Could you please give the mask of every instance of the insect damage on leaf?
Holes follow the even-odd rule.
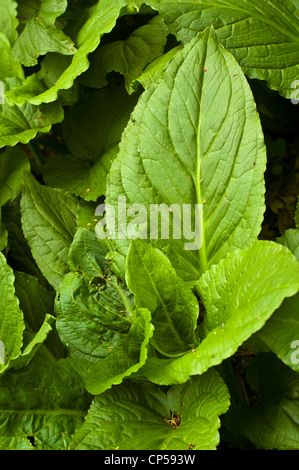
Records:
[[[170,425],[173,430],[177,429],[181,423],[181,419],[180,415],[176,416],[173,412],[171,418],[172,419],[164,418],[164,422]]]

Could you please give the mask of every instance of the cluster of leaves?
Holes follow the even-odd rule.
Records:
[[[0,0],[0,78],[4,92],[0,107],[0,339],[6,350],[0,368],[0,449],[103,449],[200,450],[230,446],[234,448],[299,449],[299,365],[292,347],[299,339],[299,207],[295,216],[295,223],[281,238],[267,241],[259,239],[265,211],[265,175],[267,156],[264,135],[250,83],[253,78],[286,99],[292,97],[294,80],[299,76],[299,0],[141,0]],[[200,250],[186,251],[183,240],[171,239],[97,239],[96,207],[105,201],[118,212],[118,196],[125,196],[128,204],[203,205],[203,243]]]

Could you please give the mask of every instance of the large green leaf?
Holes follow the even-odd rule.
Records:
[[[256,320],[264,321],[281,303],[283,298],[291,296],[297,293],[299,289],[299,266],[295,258],[288,249],[282,249],[272,242],[263,242],[257,241],[247,251],[237,251],[204,274],[195,286],[209,314],[204,317],[201,327],[205,335],[224,323],[230,322],[230,317],[238,317],[243,326],[241,335],[248,336],[249,331],[246,332],[246,322],[249,328],[256,328],[258,324]],[[250,307],[250,315],[244,312]],[[238,328],[236,320],[232,328]]]
[[[24,173],[24,187],[21,200],[21,205],[22,227],[27,241],[31,249],[34,258],[40,270],[51,285],[56,289],[59,285],[65,273],[68,272],[68,252],[76,230],[76,222],[75,218],[77,203],[77,199],[67,192],[60,189],[49,188],[38,183],[36,179],[29,173]]]
[[[75,52],[74,42],[64,34],[62,30],[56,27],[55,22],[56,18],[63,14],[67,6],[67,0],[43,0],[38,10],[33,13],[31,17],[27,21],[24,29],[17,39],[12,49],[12,53],[16,59],[26,66],[32,66],[38,63],[38,57],[49,52],[55,52],[66,55],[73,55]]]
[[[66,275],[59,288],[56,303],[57,327],[61,339],[67,347],[71,356],[78,359],[82,358],[94,362],[110,353],[112,348],[122,340],[121,336],[128,333],[133,315],[133,308],[130,297],[123,286],[118,284],[117,279],[113,276],[110,281],[103,279],[100,270],[98,276],[93,279],[80,273],[72,272]]]
[[[299,265],[294,256],[285,248],[280,249],[275,242],[256,242],[246,250],[238,250],[230,254],[217,265],[210,268],[200,279],[195,286],[206,310],[203,320],[199,327],[199,333],[202,340],[198,346],[186,354],[176,359],[164,359],[152,357],[148,361],[143,371],[149,380],[161,384],[169,384],[186,380],[189,375],[201,374],[210,367],[219,364],[225,359],[233,355],[237,350],[252,334],[261,329],[273,313],[282,303],[285,297],[291,297],[299,291]]]
[[[83,450],[150,450],[215,450],[219,442],[219,435],[218,430],[220,426],[219,416],[227,411],[229,404],[229,396],[225,384],[215,371],[211,370],[202,376],[192,378],[187,383],[171,387],[167,394],[150,384],[143,384],[128,383],[115,387],[103,394],[96,397],[89,411],[83,426],[75,434],[72,445],[72,449]]]
[[[168,34],[168,30],[161,17],[156,16],[145,25],[137,29],[130,35],[128,39],[116,41],[105,45],[97,49],[92,57],[90,58],[91,66],[87,72],[83,77],[82,82],[86,85],[98,88],[102,88],[108,84],[106,76],[108,73],[113,71],[121,73],[125,78],[125,83],[127,91],[131,94],[134,90],[132,83],[142,72],[146,65],[156,58],[162,55]]]
[[[251,405],[241,405],[230,410],[227,417],[226,423],[232,432],[239,437],[247,439],[258,449],[294,450],[298,450],[299,436],[299,406],[298,395],[299,377],[297,373],[278,360],[274,354],[264,353],[256,356],[250,364],[247,373],[247,377],[249,385],[256,399]]]
[[[149,215],[153,204],[178,205],[182,213],[185,205],[203,207],[203,220],[198,221],[204,234],[200,251],[185,246],[186,240],[157,240],[158,246],[163,247],[175,268],[185,281],[195,281],[200,274],[223,258],[232,250],[249,246],[260,232],[264,209],[264,176],[266,157],[262,131],[251,92],[243,73],[231,54],[218,44],[213,29],[208,29],[199,37],[191,41],[183,50],[178,52],[165,71],[163,79],[157,87],[153,85],[141,96],[123,136],[118,157],[112,166],[107,189],[107,203],[112,206],[118,220],[118,196],[125,196],[127,204],[143,204]]]
[[[99,394],[138,370],[146,361],[148,343],[152,336],[151,314],[145,309],[135,309],[133,296],[127,288],[125,284],[115,277],[110,271],[109,265],[105,258],[106,253],[102,245],[93,232],[83,229],[79,229],[75,237],[69,253],[69,265],[72,272],[66,275],[59,288],[57,294],[55,309],[57,317],[57,328],[61,339],[68,349],[69,354],[73,361],[75,367],[83,378],[86,387],[90,393]]]
[[[43,361],[33,362],[30,366],[19,371],[8,371],[0,380],[0,450],[68,450],[73,434],[82,424],[90,402],[90,397],[85,390],[78,375],[67,361],[62,360],[58,362]]]
[[[49,103],[56,100],[60,90],[65,90],[71,88],[75,79],[89,68],[88,55],[97,48],[103,35],[109,33],[113,28],[118,18],[122,13],[122,9],[127,6],[135,3],[124,0],[115,0],[112,2],[109,0],[100,0],[95,4],[89,7],[84,11],[86,20],[77,35],[75,41],[77,49],[73,56],[71,64],[66,68],[53,86],[45,91],[40,90],[42,84],[37,75],[32,75],[24,82],[25,86],[19,91],[17,88],[7,95],[7,99],[12,103],[16,103],[21,105],[28,101],[33,104],[38,105],[42,103]],[[36,85],[32,88],[32,82]],[[28,82],[28,90],[25,89]]]
[[[70,355],[77,359],[81,358],[94,362],[99,358],[104,357],[111,352],[110,348],[118,342],[120,334],[125,334],[129,331],[134,314],[134,303],[132,295],[123,283],[119,283],[116,277],[110,275],[108,265],[105,260],[105,253],[95,234],[84,229],[80,229],[77,233],[71,246],[69,256],[69,266],[71,271],[64,278],[57,293],[55,310],[57,315],[57,327],[62,341],[67,345]]]
[[[299,64],[298,44],[299,40],[299,17],[296,13],[296,8],[290,0],[245,0],[241,2],[237,0],[195,0],[158,0],[145,2],[160,12],[171,32],[176,35],[179,41],[186,43],[208,26],[212,24],[216,31],[217,38],[222,45],[233,54],[246,74],[251,78],[257,78],[261,80],[265,80],[270,87],[280,92],[283,96],[290,97],[293,92],[291,83],[298,78]]]
[[[129,289],[134,293],[136,305],[148,309],[152,315],[152,319],[155,330],[152,342],[157,350],[167,356],[173,356],[180,355],[196,346],[198,342],[195,332],[199,310],[198,301],[190,289],[186,289],[184,282],[179,278],[165,255],[160,251],[149,244],[140,240],[132,241],[127,257],[126,278]]]

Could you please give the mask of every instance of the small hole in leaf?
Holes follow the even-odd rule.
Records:
[[[105,289],[107,285],[106,279],[102,277],[94,277],[91,282],[91,285],[95,286],[97,289],[102,288],[100,289]]]
[[[27,436],[27,438],[31,445],[35,447],[36,445],[34,436]]]

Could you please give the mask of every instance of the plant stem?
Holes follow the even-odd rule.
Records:
[[[40,173],[43,165],[43,163],[40,158],[40,156],[33,145],[30,143],[28,143],[27,146],[29,152],[31,157],[32,157],[36,165],[36,166]]]

